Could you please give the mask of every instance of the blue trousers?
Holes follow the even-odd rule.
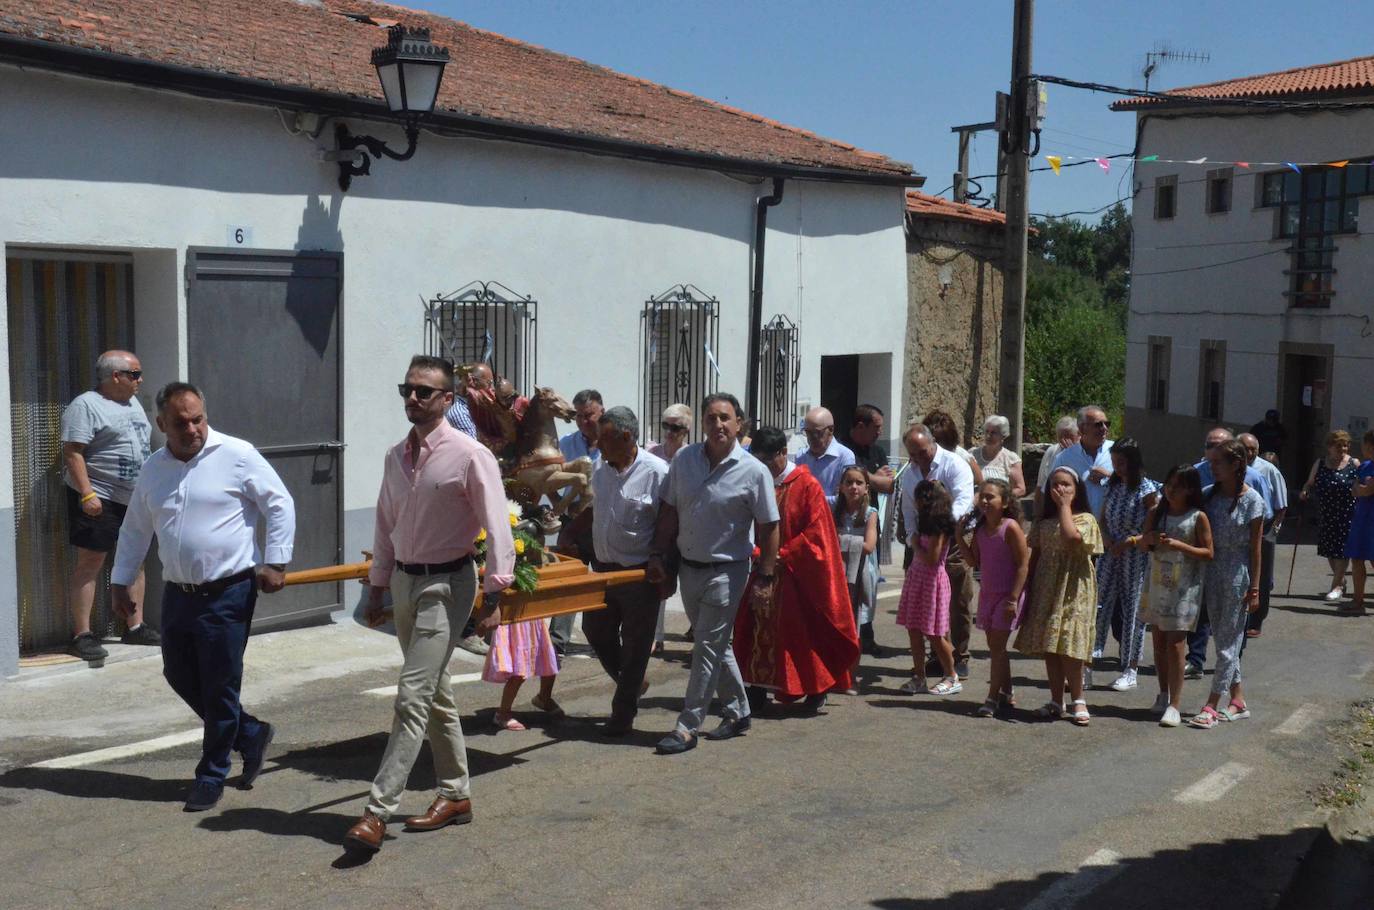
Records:
[[[204,722],[202,757],[194,773],[197,780],[223,782],[229,771],[231,749],[242,750],[260,732],[261,722],[240,708],[240,694],[244,653],[257,597],[256,581],[251,577],[228,587],[215,596],[188,593],[168,582],[162,599],[161,642],[164,675],[173,690]]]

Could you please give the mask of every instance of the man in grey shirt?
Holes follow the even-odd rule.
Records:
[[[143,463],[150,457],[150,422],[135,397],[143,379],[139,358],[127,351],[113,350],[101,354],[96,363],[97,387],[78,396],[65,408],[61,423],[62,454],[67,495],[69,540],[77,552],[69,586],[69,606],[75,635],[68,652],[86,661],[102,661],[108,654],[90,628],[97,579],[109,553],[115,549],[125,512]],[[125,644],[159,645],[160,635],[143,623],[142,570],[130,588],[136,605],[121,640]]]
[[[755,539],[759,547],[759,572],[749,595],[756,603],[770,599],[778,546],[778,513],[772,475],[762,463],[748,455],[737,441],[744,415],[736,398],[726,392],[709,395],[703,403],[704,442],[686,447],[676,455],[669,470],[647,568],[648,581],[658,583],[666,579],[665,555],[675,543],[681,554],[680,585],[685,610],[694,630],[692,664],[683,708],[675,729],[656,745],[660,754],[678,754],[694,748],[712,695],[719,693],[725,719],[707,738],[721,741],[744,733],[752,725],[745,687],[730,645],[735,616],[745,591]]]

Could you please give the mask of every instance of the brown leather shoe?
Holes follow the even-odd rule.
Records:
[[[349,829],[344,839],[345,846],[370,853],[374,853],[380,850],[386,830],[386,823],[376,816],[366,811],[361,819]]]
[[[466,824],[472,820],[471,799],[451,800],[440,796],[436,798],[429,808],[424,814],[405,819],[404,825],[407,830],[418,831],[427,831],[436,830],[450,824]]]

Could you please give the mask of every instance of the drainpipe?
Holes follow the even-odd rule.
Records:
[[[747,391],[744,405],[748,420],[757,420],[759,413],[759,384],[766,229],[767,225],[767,210],[782,201],[784,190],[784,178],[774,177],[772,194],[759,197],[756,202],[756,220],[753,250],[753,280],[749,316]]]

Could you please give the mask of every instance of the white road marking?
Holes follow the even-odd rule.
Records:
[[[392,685],[365,690],[360,694],[382,697],[394,697],[398,692],[398,685]],[[481,673],[467,673],[450,676],[451,684],[459,684],[481,680]]]
[[[884,591],[880,591],[876,596],[877,600],[881,600],[900,596],[901,592],[901,587],[896,587]]]
[[[1177,794],[1174,800],[1183,803],[1199,803],[1216,801],[1253,771],[1251,767],[1235,762],[1228,762]]]
[[[1114,851],[1105,848],[1097,851],[1085,860],[1075,872],[1055,882],[1031,902],[1024,905],[1023,910],[1047,910],[1072,906],[1084,897],[1121,872],[1123,868],[1119,863],[1121,856]]]
[[[203,728],[197,728],[124,745],[105,748],[56,758],[36,763],[31,767],[53,769],[68,769],[127,758],[191,743],[202,741],[204,733]]]
[[[1278,726],[1274,728],[1273,732],[1282,735],[1297,735],[1304,731],[1320,714],[1320,710],[1317,705],[1308,703],[1299,707],[1285,720]]]

